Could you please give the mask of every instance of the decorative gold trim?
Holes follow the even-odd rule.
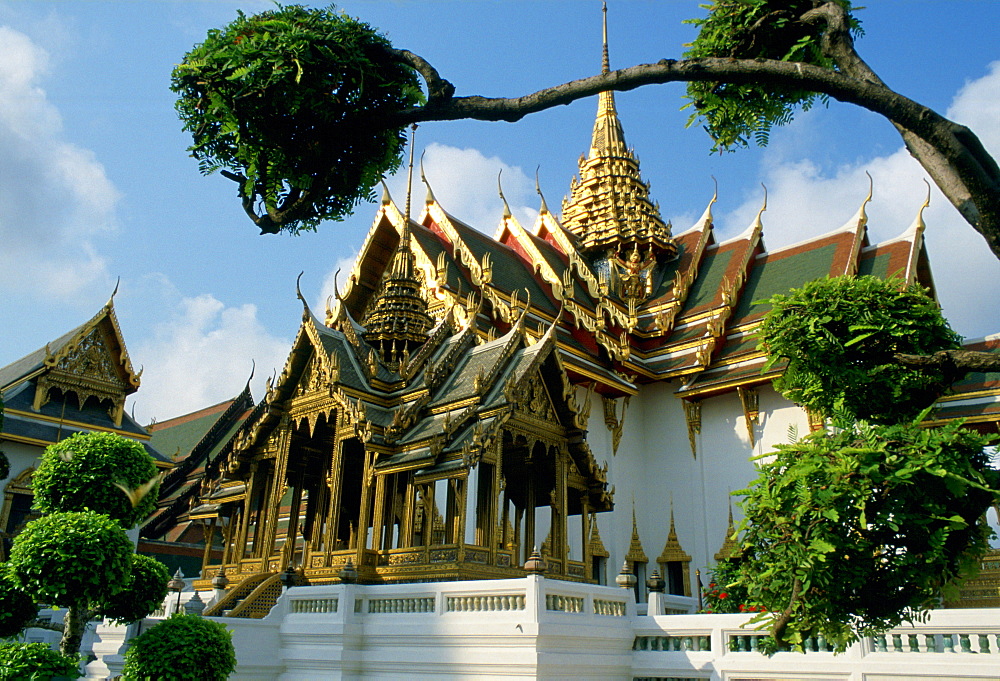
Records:
[[[701,431],[701,401],[682,400],[689,439],[690,444],[693,457],[697,457],[697,449],[696,444],[697,440],[697,436]]]
[[[756,388],[750,387],[738,386],[737,391],[741,403],[751,447],[754,447],[756,443],[756,436],[755,429],[759,422],[759,394]]]
[[[612,435],[612,439],[613,455],[616,455],[623,433],[626,412],[631,396],[627,395],[622,400],[621,416],[617,416],[616,411],[615,398],[606,397],[602,397],[605,419],[605,423]]]
[[[595,514],[592,514],[591,525],[591,531],[589,541],[589,555],[594,556],[609,558],[610,555],[603,543],[600,534]]]
[[[643,564],[648,562],[648,558],[644,551],[638,534],[636,517],[634,508],[633,507],[632,518],[632,531],[629,549],[625,557],[632,565],[638,564]]]
[[[728,523],[723,544],[714,557],[717,562],[727,560],[739,553],[739,547],[736,538],[736,531],[734,523],[731,503],[730,503],[728,515]]]
[[[685,596],[691,596],[690,564],[692,557],[684,551],[680,543],[676,532],[673,505],[671,500],[670,511],[670,526],[667,539],[663,549],[656,561],[661,567],[661,573],[665,578],[667,574],[667,564],[673,562],[682,562],[683,588]]]

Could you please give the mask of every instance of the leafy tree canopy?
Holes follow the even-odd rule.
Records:
[[[812,0],[713,0],[712,4],[702,6],[709,10],[707,16],[687,21],[699,27],[699,33],[684,56],[693,59],[711,57],[741,59],[761,59],[805,63],[831,69],[835,66],[832,57],[824,52],[821,40],[827,24],[804,21],[802,17],[819,5]],[[772,83],[750,81],[741,83],[710,81],[688,82],[687,95],[695,109],[688,123],[702,122],[715,144],[713,151],[749,146],[750,141],[762,146],[767,144],[772,126],[789,124],[797,107],[807,110],[818,100],[826,104],[828,96],[806,88]],[[859,21],[851,15],[850,22],[855,35],[861,33]],[[847,13],[852,10],[851,4],[843,0],[835,0]]]
[[[175,615],[133,639],[125,657],[126,661],[123,671],[123,678],[130,681],[224,681],[236,667],[236,659],[230,631],[221,623],[193,615]]]
[[[893,363],[895,352],[931,352],[956,345],[959,341],[923,290],[869,277],[842,277],[816,281],[768,301],[772,306],[758,330],[761,347],[768,352],[768,366],[787,358],[789,365],[777,386],[787,397],[833,419],[834,429],[819,431],[757,459],[758,478],[743,491],[740,556],[721,571],[731,580],[725,587],[745,593],[756,622],[771,629],[762,646],[768,653],[787,646],[801,650],[807,638],[822,637],[840,651],[859,636],[885,631],[937,604],[961,579],[974,571],[989,548],[990,529],[983,514],[1000,496],[1000,472],[990,468],[985,448],[996,439],[963,429],[959,422],[932,429],[920,425],[934,400],[952,379],[932,371],[929,376]]]
[[[39,642],[33,643],[0,642],[0,681],[50,681],[55,677],[79,678],[78,661],[73,657],[64,655],[52,650],[47,644]]]
[[[101,615],[120,624],[129,624],[143,619],[160,606],[167,594],[167,583],[170,577],[167,567],[155,558],[133,553],[131,557],[131,582],[127,587],[113,596],[101,609]]]
[[[130,584],[133,549],[132,543],[118,522],[94,511],[52,513],[28,523],[14,541],[8,562],[16,586],[33,595],[38,600],[60,606],[76,607],[105,602]]]
[[[104,514],[119,521],[127,528],[132,527],[151,513],[156,504],[158,483],[151,483],[157,476],[155,467],[149,455],[139,442],[110,433],[78,433],[46,449],[40,465],[33,475],[33,486],[36,506],[45,513],[89,510]],[[141,490],[145,492],[134,502],[124,490]]]
[[[793,444],[779,445],[776,452],[757,463],[759,477],[744,491],[741,551],[732,583],[737,590],[746,589],[750,607],[766,610],[750,621],[770,626],[772,636],[765,640],[764,649],[773,652],[780,645],[801,649],[806,638],[823,637],[840,651],[859,636],[887,630],[936,605],[943,592],[954,591],[956,581],[978,566],[978,559],[988,551],[991,531],[983,515],[1000,490],[1000,473],[989,468],[984,448],[992,440],[954,424],[928,430],[914,423],[879,426],[864,424],[835,433],[816,432]]]
[[[358,201],[373,198],[373,189],[383,176],[399,167],[405,137],[402,124],[386,125],[387,116],[423,101],[415,71],[392,56],[390,43],[368,25],[329,8],[321,9],[279,5],[277,9],[250,16],[243,14],[223,29],[210,31],[206,40],[190,51],[173,71],[171,88],[179,95],[176,109],[195,142],[190,149],[205,174],[219,170],[238,183],[245,210],[264,232],[309,230],[325,219],[339,220],[351,214]]]
[[[848,422],[859,419],[880,423],[892,423],[910,420],[935,401],[956,377],[940,367],[916,368],[899,364],[894,357],[900,353],[924,355],[960,347],[960,337],[952,331],[934,300],[919,286],[902,287],[898,280],[884,280],[870,276],[818,279],[786,294],[770,298],[771,307],[758,331],[759,347],[768,353],[767,369],[782,361],[789,363],[774,386],[789,399],[824,417],[838,416]]]

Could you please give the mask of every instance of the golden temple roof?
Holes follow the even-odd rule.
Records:
[[[676,252],[669,225],[662,220],[658,206],[650,201],[648,184],[642,180],[637,159],[625,142],[623,129],[616,110],[613,91],[600,93],[597,115],[594,125],[590,150],[586,158],[581,157],[579,165],[579,179],[572,180],[570,196],[562,202],[562,224],[580,240],[580,251],[617,251],[626,245],[650,245],[668,257]],[[607,23],[605,6],[602,73],[610,73],[607,43]]]

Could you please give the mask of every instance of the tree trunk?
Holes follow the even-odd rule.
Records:
[[[79,653],[83,636],[90,618],[94,615],[89,609],[81,605],[74,605],[69,608],[65,616],[63,627],[63,634],[60,643],[60,653],[75,658]]]

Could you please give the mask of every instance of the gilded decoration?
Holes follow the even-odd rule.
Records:
[[[714,559],[718,562],[727,560],[739,553],[739,549],[736,534],[731,505],[730,504],[728,515],[728,521],[725,535],[723,543],[718,552],[714,555]]]
[[[125,397],[135,391],[139,384],[139,374],[134,373],[120,337],[113,315],[113,309],[110,303],[86,325],[80,335],[53,352],[47,345],[43,364],[48,370],[38,378],[33,408],[37,411],[49,401],[52,389],[59,389],[65,395],[74,394],[81,409],[89,398],[110,402],[109,414],[116,425],[120,425],[124,409]]]
[[[668,575],[668,563],[680,563],[684,595],[690,596],[691,592],[690,575],[690,564],[692,557],[683,550],[678,538],[675,525],[673,505],[671,501],[670,524],[667,540],[661,553],[656,562],[661,566],[662,575]]]
[[[605,423],[609,430],[612,436],[612,447],[613,455],[616,455],[623,433],[626,412],[630,400],[630,396],[625,396],[622,400],[621,414],[617,415],[616,402],[616,398],[602,397],[604,409]]]
[[[644,564],[649,561],[643,549],[639,536],[635,512],[633,508],[632,519],[632,531],[629,548],[625,558],[633,566],[637,564]]]
[[[759,394],[757,388],[739,386],[737,389],[743,412],[746,426],[751,447],[755,446],[756,442],[756,428],[759,423]]]
[[[690,445],[693,457],[697,457],[697,437],[701,431],[701,401],[696,401],[682,400]]]

